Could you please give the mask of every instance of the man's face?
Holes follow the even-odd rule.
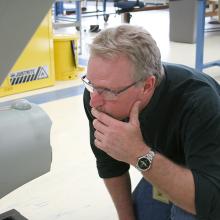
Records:
[[[112,59],[104,59],[98,56],[95,56],[90,58],[88,65],[87,73],[87,77],[91,84],[97,88],[104,88],[113,90],[117,90],[122,89],[131,84],[134,83],[134,79],[131,77],[134,72],[134,67],[128,58],[124,56],[120,56],[116,58]],[[134,85],[129,88],[116,96],[118,97],[114,100],[106,100],[104,96],[98,92],[90,93],[91,98],[90,102],[90,106],[110,115],[115,118],[121,120],[129,116],[130,110],[133,104],[140,98],[141,92],[141,86],[136,86]]]

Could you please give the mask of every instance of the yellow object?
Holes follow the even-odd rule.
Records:
[[[55,36],[54,37],[54,50],[55,70],[55,76],[56,80],[69,80],[77,78],[77,75],[85,69],[81,67],[79,67],[78,62],[78,37],[75,35],[57,35]]]
[[[55,81],[54,74],[54,69],[53,46],[52,29],[51,14],[51,10],[39,26],[35,33],[25,48],[13,67],[8,75],[5,80],[0,87],[0,97],[13,94],[45,87],[54,85]],[[15,38],[16,41],[16,35]]]
[[[168,198],[163,194],[160,192],[159,192],[157,188],[153,186],[153,199],[157,200],[164,203],[168,204],[169,202]]]

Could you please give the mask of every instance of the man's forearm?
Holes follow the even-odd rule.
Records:
[[[175,164],[157,152],[153,161],[152,166],[148,171],[143,172],[143,176],[163,193],[174,203],[185,210],[193,214],[196,214],[195,207],[195,188],[193,176],[190,170]]]
[[[117,160],[122,161],[135,166],[137,162],[137,158],[146,154],[150,149],[143,140],[143,136],[140,128],[139,115],[139,108],[140,102],[138,100],[130,111],[129,122],[124,122],[117,120],[106,114],[95,109],[92,109],[92,115],[96,118],[93,122],[94,127],[96,130],[94,134],[96,138],[95,143],[98,148],[104,151],[109,155]],[[163,193],[167,195],[170,200],[181,208],[194,214],[196,213],[195,206],[195,185],[192,173],[189,169],[181,167],[160,154],[157,152],[150,170],[143,172],[144,177],[155,186]]]
[[[135,220],[134,214],[133,205],[131,194],[131,185],[129,173],[125,173],[124,175],[117,177],[112,178],[104,179],[105,184],[110,194],[115,206],[120,220]]]

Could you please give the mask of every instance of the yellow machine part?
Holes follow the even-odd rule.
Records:
[[[78,74],[82,72],[85,69],[78,65],[78,36],[76,35],[55,35],[54,38],[54,50],[55,70],[55,76],[56,80],[71,80],[77,78]]]
[[[51,15],[51,10],[44,19],[27,45],[8,75],[5,80],[0,87],[0,97],[36,89],[40,88],[54,85],[55,81],[54,72],[53,41],[53,37]]]

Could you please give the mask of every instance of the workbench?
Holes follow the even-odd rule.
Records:
[[[202,71],[204,68],[208,68],[214,66],[220,66],[220,60],[217,60],[206,63],[204,63],[204,39],[205,25],[206,7],[206,1],[204,0],[198,0],[198,4],[197,23],[197,28],[196,33],[197,31],[196,48],[196,54],[195,67],[198,71]],[[218,16],[219,14],[218,20],[220,17],[220,0],[218,0],[218,6],[219,4],[218,11]]]

